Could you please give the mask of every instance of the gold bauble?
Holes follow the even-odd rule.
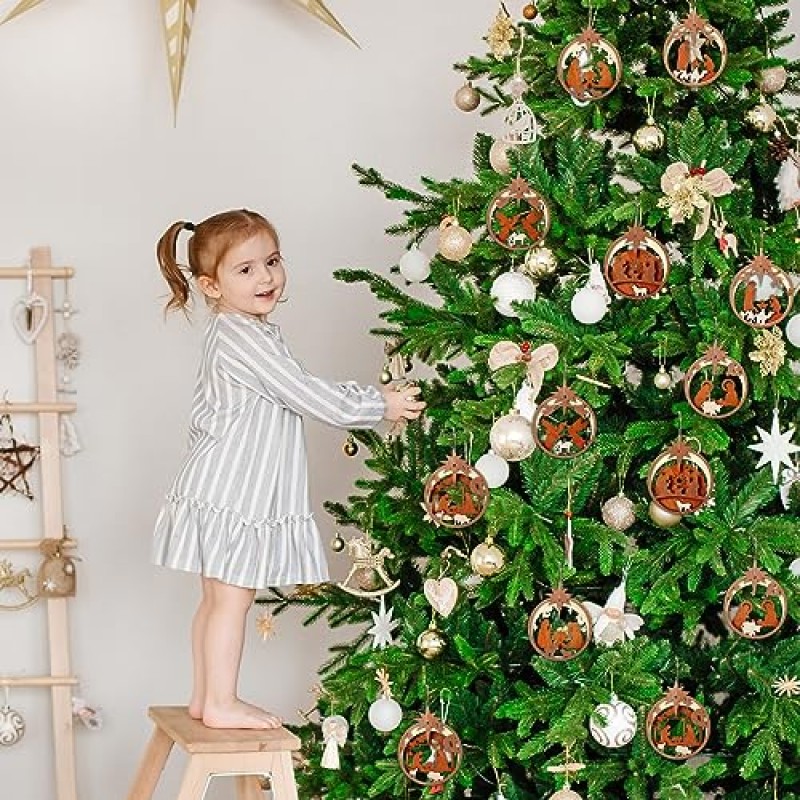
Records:
[[[660,390],[664,391],[668,389],[672,386],[672,378],[663,365],[662,364],[653,379],[654,385]]]
[[[781,91],[785,87],[787,80],[787,72],[784,66],[778,66],[770,67],[763,70],[758,77],[757,84],[760,90],[767,94],[774,94]]]
[[[356,569],[353,578],[356,584],[362,591],[369,592],[373,591],[382,585],[381,579],[375,569],[367,567]]]
[[[646,124],[635,131],[632,138],[634,144],[639,151],[645,153],[650,153],[659,150],[664,146],[665,136],[663,129],[656,124],[650,117]]]
[[[683,517],[679,514],[671,512],[663,508],[655,501],[651,501],[649,508],[649,514],[652,521],[660,527],[666,528],[670,528],[678,524]]]
[[[777,119],[777,113],[769,103],[761,102],[749,111],[746,115],[746,119],[749,124],[759,132],[766,133],[773,131],[775,127]]]
[[[522,12],[525,19],[530,21],[534,19],[538,16],[538,10],[536,6],[532,3],[527,3],[523,8]]]
[[[461,110],[467,112],[473,111],[480,105],[480,96],[477,90],[472,85],[468,80],[463,86],[458,89],[454,96],[455,105]]]
[[[489,161],[493,170],[499,174],[506,175],[510,174],[511,166],[508,157],[508,153],[514,146],[505,142],[501,139],[496,139],[492,145],[489,152]]]
[[[446,640],[444,635],[433,625],[418,635],[416,642],[416,646],[420,654],[427,660],[431,660],[437,657],[442,653],[446,646]]]
[[[548,276],[553,274],[556,270],[558,262],[555,255],[552,250],[544,246],[535,246],[530,249],[526,256],[523,268],[524,273],[528,275],[532,280],[537,281]]]
[[[551,795],[549,800],[583,800],[583,798],[576,792],[569,788],[565,788],[555,792],[555,793]]]
[[[386,385],[392,382],[393,377],[388,368],[384,368],[380,374],[379,380],[382,384]]]
[[[488,540],[477,545],[472,552],[470,556],[470,564],[475,573],[484,577],[490,577],[495,575],[503,569],[505,562],[505,556],[502,550],[490,540]]]
[[[331,541],[331,549],[335,552],[342,552],[344,549],[346,544],[344,539],[338,535]]]
[[[440,224],[438,251],[442,257],[452,261],[462,261],[472,250],[473,241],[469,231],[462,227],[454,216],[449,216],[444,218]]]
[[[358,445],[352,436],[348,436],[348,437],[342,446],[342,449],[345,455],[349,457],[354,457],[358,452]]]

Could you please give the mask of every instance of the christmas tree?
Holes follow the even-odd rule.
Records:
[[[487,35],[488,53],[456,65],[467,81],[454,98],[459,108],[495,115],[498,136],[475,135],[472,180],[423,180],[420,191],[394,184],[374,169],[355,167],[361,182],[404,204],[388,234],[405,236],[410,246],[388,279],[368,270],[341,269],[339,279],[364,284],[386,305],[376,334],[387,341],[386,381],[403,379],[413,363],[429,407],[423,420],[389,436],[353,431],[345,451],[366,447],[368,472],[346,503],[326,504],[343,533],[332,544],[353,558],[346,581],[264,598],[276,613],[298,603],[333,625],[363,624],[363,634],[335,648],[322,673],[316,715],[301,730],[305,761],[298,775],[302,796],[336,798],[402,797],[409,791],[453,797],[668,800],[800,798],[800,482],[798,426],[800,314],[792,316],[792,299],[800,280],[798,115],[783,98],[800,90],[800,64],[781,57],[790,15],[780,0],[710,0],[695,7],[644,0],[545,0],[516,19],[501,5]]]

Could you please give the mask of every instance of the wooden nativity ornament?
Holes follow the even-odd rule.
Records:
[[[597,421],[595,412],[591,405],[580,397],[569,387],[564,385],[538,405],[532,421],[533,436],[537,446],[550,456],[561,459],[571,459],[586,451],[594,442],[597,432]]]
[[[648,474],[647,483],[649,494],[656,504],[664,510],[676,514],[684,515],[694,513],[703,507],[711,497],[713,486],[713,474],[707,461],[689,446],[681,436],[660,454],[652,464]]]
[[[417,784],[427,787],[432,791],[441,789],[442,785],[454,776],[460,767],[462,755],[462,745],[458,734],[445,722],[427,710],[405,731],[399,742],[397,754],[400,767],[408,779]]]
[[[668,253],[663,244],[651,235],[641,225],[634,225],[627,232],[612,243],[606,254],[604,262],[604,271],[606,280],[617,296],[634,300],[643,300],[655,297],[665,284],[669,273],[670,261]]]
[[[782,586],[762,569],[755,565],[741,577],[732,583],[726,592],[723,604],[723,618],[728,628],[735,634],[746,639],[766,639],[778,632],[786,620],[788,603],[786,593]]]
[[[482,517],[488,506],[490,491],[485,478],[478,470],[453,453],[448,459],[429,476],[424,487],[423,506],[426,512],[425,520],[432,522],[436,525],[451,528],[460,528],[472,525]]]
[[[687,370],[684,380],[684,390],[687,401],[694,411],[707,418],[716,419],[726,418],[736,413],[744,404],[748,391],[748,381],[745,370],[739,362],[729,356],[725,350],[715,343],[698,359]]]

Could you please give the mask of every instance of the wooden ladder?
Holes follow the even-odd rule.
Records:
[[[53,267],[49,247],[31,248],[30,269],[17,267],[0,267],[0,279],[26,279],[32,270],[33,290],[45,300],[49,312],[41,331],[33,344],[36,370],[36,401],[28,403],[0,403],[0,414],[38,414],[41,481],[42,535],[40,539],[0,539],[0,551],[38,550],[43,538],[62,539],[64,528],[60,440],[60,414],[75,412],[76,404],[59,402],[57,375],[53,279],[74,276],[72,267]],[[72,687],[79,682],[71,673],[67,598],[46,598],[50,670],[48,675],[19,677],[0,676],[0,687],[42,687],[51,689],[51,701],[57,800],[77,800],[72,699]],[[73,548],[77,545],[73,539],[66,539],[62,546]]]

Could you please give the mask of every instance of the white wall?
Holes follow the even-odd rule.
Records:
[[[168,223],[177,218],[199,219],[224,207],[247,206],[262,210],[276,222],[288,261],[290,301],[277,316],[296,354],[312,369],[327,377],[374,382],[381,367],[381,346],[366,335],[378,309],[365,290],[337,284],[331,270],[347,264],[385,271],[400,255],[403,242],[382,236],[383,227],[398,219],[399,210],[357,184],[348,167],[354,161],[381,169],[388,177],[417,186],[419,176],[468,175],[473,131],[498,124],[456,111],[450,98],[461,81],[448,66],[480,48],[494,5],[460,0],[330,0],[330,5],[363,46],[359,51],[284,0],[200,0],[177,128],[173,128],[157,3],[120,0],[51,0],[0,30],[0,138],[4,153],[0,170],[0,264],[22,264],[31,245],[51,244],[56,262],[77,267],[72,296],[81,311],[73,322],[86,351],[76,378],[80,411],[76,418],[86,450],[65,465],[67,519],[80,544],[79,595],[71,606],[73,658],[84,696],[104,709],[106,724],[100,733],[77,728],[80,800],[123,798],[148,734],[147,705],[184,703],[189,679],[188,627],[196,598],[195,579],[157,570],[149,565],[150,533],[160,498],[181,458],[200,330],[175,317],[165,324],[160,309],[165,288],[154,262],[154,242]],[[279,636],[265,645],[251,635],[242,675],[243,693],[295,721],[297,708],[310,706],[309,688],[331,638],[322,627],[309,631],[287,616],[279,618]],[[20,745],[0,752],[0,796],[17,800],[53,800],[47,691],[16,690],[11,700],[28,718],[29,733]],[[308,433],[315,504],[329,539],[322,500],[346,497],[361,466],[341,456],[342,434],[310,423]],[[42,609],[0,616],[0,675],[47,672]],[[13,334],[7,313],[0,313],[0,388],[19,401],[30,393],[29,354]],[[0,536],[38,536],[38,506],[3,495]],[[25,287],[0,285],[0,307],[7,308]],[[173,794],[178,772],[173,766],[158,798]],[[36,437],[32,420],[17,420],[18,431]]]

